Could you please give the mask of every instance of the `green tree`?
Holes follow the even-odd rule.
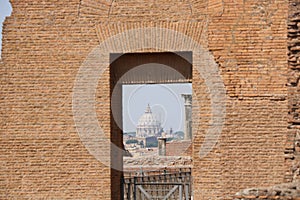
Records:
[[[132,140],[128,140],[127,139],[126,144],[133,144],[138,143],[138,140],[134,139],[130,139]]]

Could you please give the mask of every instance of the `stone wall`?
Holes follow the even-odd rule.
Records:
[[[132,1],[124,0],[117,1],[95,0],[46,1],[12,0],[13,14],[6,19],[3,29],[3,44],[1,72],[1,85],[0,102],[2,115],[0,142],[1,146],[0,191],[0,198],[98,199],[119,199],[119,184],[113,184],[121,175],[110,167],[110,162],[119,156],[114,154],[110,141],[119,146],[121,142],[121,134],[111,134],[114,130],[118,131],[112,117],[110,99],[112,83],[109,65],[109,53],[188,51],[193,52],[193,103],[196,98],[198,103],[193,105],[193,166],[192,170],[194,199],[231,199],[238,190],[258,185],[266,186],[283,182],[285,173],[289,170],[284,160],[284,152],[287,133],[287,118],[288,108],[286,83],[287,67],[286,45],[288,0],[254,0],[245,1],[217,0],[175,0],[159,0],[155,1],[141,0]],[[74,103],[83,102],[90,108],[89,101],[94,106],[96,113],[88,113],[82,121],[74,116],[82,114],[80,110],[74,111]],[[74,91],[80,78],[86,78],[82,88],[77,88],[80,95],[78,102],[74,100]],[[212,117],[219,116],[215,109],[226,105],[225,120],[220,119],[212,120]],[[100,129],[101,134],[80,135],[80,131],[87,131],[95,132]],[[82,66],[93,69],[83,76],[78,76],[82,71]],[[223,127],[220,136],[210,127]],[[94,91],[90,80],[97,80],[97,86]],[[94,98],[88,95],[96,90]],[[208,129],[212,131],[206,139]],[[204,149],[200,150],[203,144],[207,144]],[[202,157],[204,151],[209,154]],[[225,95],[224,99],[217,95]]]
[[[282,184],[270,187],[260,188],[251,188],[244,190],[241,191],[236,194],[236,196],[235,200],[258,200],[262,199],[267,200],[272,200],[276,199],[285,200],[299,200],[300,198],[300,184],[298,180],[297,182],[289,183]]]

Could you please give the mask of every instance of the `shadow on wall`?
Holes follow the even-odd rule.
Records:
[[[0,24],[1,22],[0,31],[0,57],[1,59],[2,45],[2,29],[3,23],[5,19],[5,17],[10,16],[12,12],[12,7],[9,1],[10,0],[0,0]]]

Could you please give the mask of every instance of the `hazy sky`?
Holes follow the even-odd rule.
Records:
[[[166,131],[172,128],[174,132],[179,130],[183,131],[184,127],[183,121],[184,113],[184,102],[181,94],[192,94],[192,84],[149,84],[147,85],[123,85],[123,126],[125,132],[131,131],[135,131],[136,126],[139,118],[143,115],[146,108],[149,103],[153,113],[156,114],[157,118],[161,120],[163,129]]]
[[[0,53],[2,49],[2,27],[4,20],[6,16],[10,16],[12,10],[11,6],[9,2],[9,0],[0,0],[0,22],[1,24],[0,29],[1,27],[0,32]]]

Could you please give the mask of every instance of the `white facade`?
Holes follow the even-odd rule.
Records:
[[[157,136],[160,134],[162,127],[161,128],[161,123],[152,112],[150,107],[148,103],[148,105],[145,111],[145,112],[140,118],[138,122],[136,134],[136,137],[142,137]]]

